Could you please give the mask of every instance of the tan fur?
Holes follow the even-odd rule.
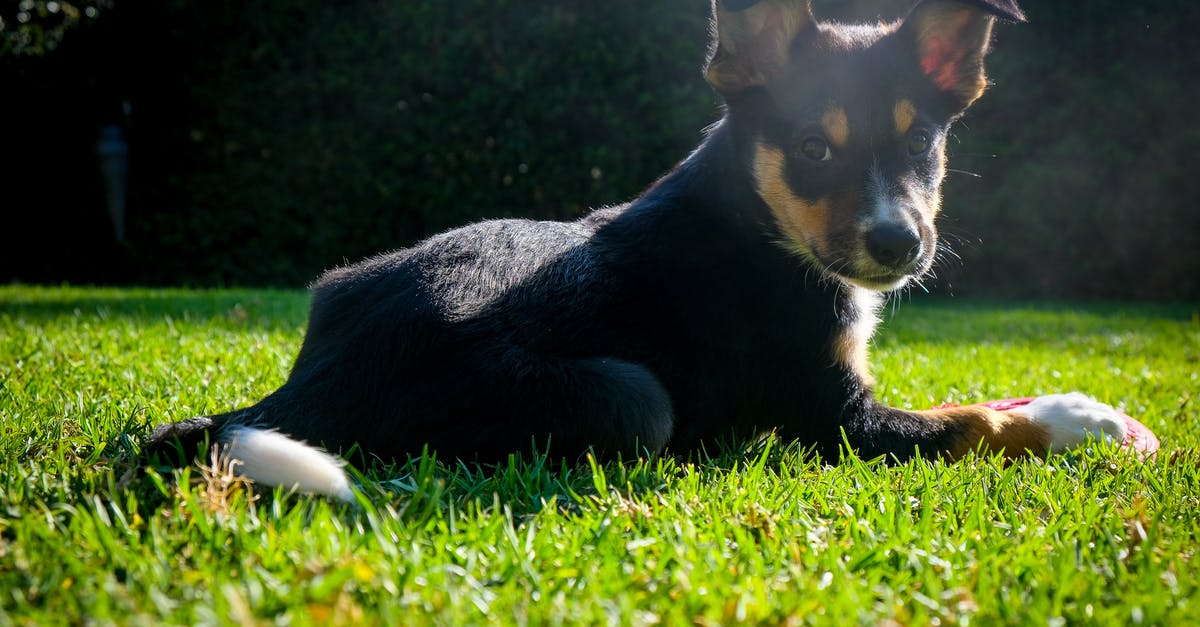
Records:
[[[754,165],[756,182],[759,193],[778,222],[781,229],[788,239],[784,244],[788,249],[807,257],[823,254],[826,240],[831,211],[830,201],[824,199],[813,202],[806,201],[795,194],[787,184],[784,177],[785,156],[781,149],[760,143],[756,148]]]
[[[1043,457],[1048,451],[1049,434],[1044,428],[1034,423],[1027,417],[1018,413],[997,411],[983,406],[963,406],[914,412],[927,418],[950,423],[964,430],[964,435],[943,453],[947,459],[956,460],[979,448],[990,453],[1003,453],[1004,458],[1015,459],[1026,457],[1028,453]]]
[[[849,141],[850,133],[850,129],[847,115],[845,109],[840,106],[834,106],[825,112],[821,120],[822,127],[829,141],[836,147],[845,147]]]
[[[896,134],[902,136],[908,133],[915,119],[916,113],[914,104],[909,99],[900,99],[896,103],[893,109],[893,117]]]

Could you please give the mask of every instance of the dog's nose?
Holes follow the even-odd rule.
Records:
[[[880,264],[889,268],[897,269],[911,264],[920,254],[921,242],[919,234],[909,226],[895,223],[885,223],[874,226],[866,235],[866,248],[871,257]]]

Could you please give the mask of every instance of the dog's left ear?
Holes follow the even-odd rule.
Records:
[[[901,30],[915,46],[916,57],[921,70],[941,92],[949,96],[961,112],[984,93],[987,84],[983,61],[989,47],[991,31],[995,18],[1024,22],[1025,16],[1014,0],[925,0],[917,5],[905,19]]]

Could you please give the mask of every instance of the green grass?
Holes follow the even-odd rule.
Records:
[[[1106,446],[1007,467],[982,456],[956,464],[917,462],[891,467],[860,459],[822,469],[782,442],[772,441],[748,454],[700,461],[662,460],[573,467],[536,459],[496,470],[420,462],[378,472],[358,506],[275,492],[256,499],[236,482],[200,481],[201,470],[139,473],[131,453],[150,425],[252,402],[281,383],[302,337],[308,298],[302,292],[79,289],[0,286],[0,624],[253,622],[434,624],[525,623],[715,624],[756,623],[1195,624],[1200,621],[1200,454],[1200,315],[1196,306],[1022,306],[954,301],[904,303],[883,325],[873,358],[883,400],[912,408],[1078,389],[1122,407],[1161,435],[1165,450],[1153,461],[1134,460]]]

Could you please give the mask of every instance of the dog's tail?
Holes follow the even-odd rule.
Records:
[[[243,424],[246,410],[215,416],[198,417],[160,426],[148,436],[142,447],[143,455],[178,460],[180,451],[189,459],[206,440],[223,449],[219,452],[234,464],[234,472],[259,484],[289,488],[301,492],[331,496],[347,502],[354,501],[350,481],[344,469],[345,462],[321,449],[290,437],[277,431]]]

